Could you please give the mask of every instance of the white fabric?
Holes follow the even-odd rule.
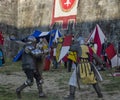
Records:
[[[69,50],[70,46],[62,46],[60,53],[60,54],[58,62],[66,55]]]
[[[55,0],[55,9],[54,7],[55,11],[54,14],[55,12],[54,17],[60,17],[73,15],[77,15],[77,8],[78,0],[76,0],[75,4],[74,5],[71,10],[67,11],[63,11],[61,8],[61,7],[60,0]],[[70,0],[65,1],[68,2],[69,1],[70,3]],[[61,1],[63,2],[62,0]],[[66,3],[64,3],[64,4],[65,4]]]
[[[69,85],[77,87],[77,83],[76,74],[76,66],[71,76],[69,81]]]
[[[54,48],[53,51],[53,56],[56,56],[56,48]]]
[[[106,38],[99,25],[97,24],[92,33],[88,39],[87,42],[90,42],[91,37],[93,39],[94,39],[96,32],[96,28],[98,28],[98,32],[101,44],[103,44],[105,39]]]
[[[120,66],[120,56],[119,58],[116,54],[111,60],[112,67]]]
[[[94,43],[94,47],[95,51],[97,51],[97,47],[98,48],[96,43],[95,45]]]
[[[59,38],[59,34],[57,29],[55,36],[54,41],[57,42],[57,38]]]
[[[76,64],[74,63],[72,63],[72,69],[75,69],[76,68]]]
[[[49,34],[49,32],[43,32],[38,36],[40,37],[45,36]]]

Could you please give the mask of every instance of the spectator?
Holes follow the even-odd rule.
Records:
[[[1,66],[5,63],[4,56],[2,49],[0,47],[0,66]]]

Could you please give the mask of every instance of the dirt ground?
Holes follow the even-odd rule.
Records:
[[[51,72],[52,74],[45,72],[44,74],[43,72],[44,80],[44,85],[43,83],[44,90],[47,94],[51,94],[49,93],[56,95],[62,99],[60,100],[63,100],[63,97],[67,95],[68,93],[68,81],[65,80],[63,84],[60,80],[62,79],[58,79],[61,75],[61,78],[65,76],[62,76],[62,73],[58,72],[54,73],[55,72]],[[104,97],[101,99],[97,98],[97,96],[92,86],[85,85],[81,85],[81,90],[77,89],[76,92],[76,99],[74,100],[120,100],[120,90],[116,91],[107,92],[103,92]],[[12,86],[11,90],[15,91],[16,88],[23,83],[26,79],[25,75],[22,71],[20,72],[15,72],[9,75],[4,74],[0,74],[0,84],[3,85],[10,85]],[[31,88],[27,88],[23,90],[26,92],[33,91],[37,91],[37,88],[35,83]],[[105,81],[108,82],[110,81]],[[101,84],[100,86],[102,87]]]

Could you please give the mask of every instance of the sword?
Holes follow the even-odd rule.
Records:
[[[90,66],[95,70],[93,70],[95,74],[96,76],[97,74],[97,79],[101,81],[103,81],[103,79],[101,75],[94,64],[91,62],[89,63],[93,66]]]
[[[105,65],[106,65],[109,72],[112,76],[114,79],[114,76],[112,72],[108,69],[108,64],[100,58],[97,54],[93,53],[93,55],[89,54],[89,56],[93,57],[99,64],[104,66]],[[93,63],[91,64],[95,66]]]

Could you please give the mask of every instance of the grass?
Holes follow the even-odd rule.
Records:
[[[12,60],[8,58],[8,59],[5,60],[5,64],[0,67],[0,73],[7,74],[9,75],[10,74],[14,72],[17,72],[21,70],[21,62],[20,61],[16,62],[12,62]]]
[[[66,70],[62,67],[59,69],[55,70],[51,70],[47,72],[43,72],[43,75],[49,79],[50,78],[54,77],[54,82],[56,82],[58,87],[59,87],[60,90],[63,90],[68,91],[68,81],[71,74],[72,73],[66,73]],[[102,87],[102,91],[104,92],[108,92],[110,96],[111,95],[114,95],[115,91],[120,91],[120,77],[114,77],[114,78],[107,76],[109,73],[108,71],[104,71],[99,73],[103,74],[102,75],[104,79],[104,81],[100,83]],[[33,90],[33,91],[28,92],[24,92],[22,93],[23,99],[21,100],[56,100],[57,97],[57,100],[63,100],[59,97],[61,97],[60,94],[56,93],[52,93],[49,91],[47,95],[49,97],[47,98],[38,98],[38,96],[37,92]],[[16,97],[15,90],[13,90],[13,86],[12,84],[6,85],[4,85],[0,84],[0,100],[17,100]],[[7,58],[5,65],[2,65],[4,66],[0,68],[0,74],[5,74],[9,75],[13,73],[13,72],[17,72],[21,71],[21,62],[18,62],[14,63],[10,61],[12,60],[8,59]],[[82,91],[86,91],[86,90],[82,88],[81,92]],[[57,77],[55,76],[59,76],[59,78]],[[114,72],[114,70],[111,71]]]
[[[10,75],[14,72],[18,72],[22,70],[21,67],[21,62],[12,62],[11,59],[7,59],[5,65],[3,65],[0,69],[0,74],[3,74]],[[15,89],[14,91],[12,88],[13,86],[11,84],[7,85],[4,85],[0,84],[0,100],[17,100],[16,97]],[[59,99],[61,98],[58,98],[57,94],[48,93],[47,96],[50,98],[42,98],[40,99],[38,96],[37,92],[36,91],[24,92],[23,90],[22,94],[22,98],[23,96],[22,100],[55,100],[57,97],[58,99],[56,100],[61,100]],[[66,72],[64,70],[64,72],[60,70],[57,71],[53,70],[54,71],[46,72],[43,73],[45,77],[54,77],[55,75],[56,74],[61,73],[60,77],[61,76],[63,79],[62,73]],[[55,81],[58,82],[58,86],[59,85],[60,85],[59,83],[62,83],[65,81],[61,79],[57,79],[56,77]]]
[[[109,80],[109,83],[105,84],[104,82],[103,84],[104,90],[107,91],[115,91],[119,90],[120,92],[120,84],[119,86],[120,82],[120,77],[115,77],[114,78],[110,78],[106,79]]]
[[[7,85],[8,86],[4,85],[0,85],[0,100],[14,100],[15,96],[15,93],[14,93],[10,90],[11,86]]]
[[[17,98],[15,92],[10,90],[9,88],[12,88],[10,86],[6,86],[2,85],[2,87],[0,84],[0,100],[17,100]],[[58,98],[58,100],[60,100],[57,96],[56,94],[56,96],[52,94],[46,95],[50,98],[42,98],[40,99],[36,93],[36,91],[31,91],[33,92],[22,92],[22,100],[56,100],[54,99]]]

